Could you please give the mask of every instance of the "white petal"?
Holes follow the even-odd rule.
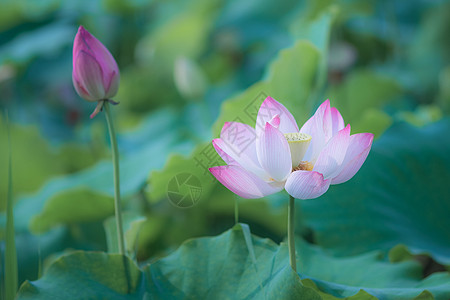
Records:
[[[361,133],[350,136],[350,140],[346,155],[339,174],[332,179],[332,184],[337,184],[345,182],[352,178],[359,170],[366,159],[371,148],[372,143],[373,139],[373,134],[369,133]]]
[[[250,172],[249,172],[238,166],[233,166],[221,166],[210,168],[210,172],[227,188],[234,193],[244,198],[250,199],[259,198],[281,191],[283,188],[283,184],[277,183],[267,183],[257,176]]]
[[[301,133],[309,134],[312,138],[310,145],[305,155],[304,161],[305,159],[314,163],[323,148],[331,135],[331,132],[325,124],[325,120],[331,120],[331,113],[330,107],[329,100],[324,101],[316,111],[314,115],[304,124],[300,130]],[[329,117],[326,116],[330,115]]]
[[[213,144],[216,149],[218,148],[229,157],[224,158],[224,155],[217,151],[227,164],[231,159],[248,171],[252,172],[257,175],[266,180],[270,179],[267,173],[260,165],[256,153],[256,134],[254,129],[248,125],[236,122],[226,122],[223,127],[220,135],[221,139],[215,139]]]
[[[265,131],[259,136],[256,149],[259,162],[263,169],[276,181],[284,181],[291,171],[292,170],[290,149],[287,141],[284,135],[277,129],[267,122],[265,127]]]
[[[323,174],[313,171],[294,171],[288,178],[285,185],[285,188],[288,193],[295,198],[300,199],[313,199],[318,197],[324,194],[328,190],[330,183],[330,179],[324,181]]]
[[[335,177],[340,172],[347,150],[350,140],[350,124],[347,127],[338,132],[338,134],[332,137],[320,153],[317,159],[313,170],[322,173],[326,179]]]
[[[256,128],[256,133],[258,136],[264,131],[266,123],[271,121],[274,116],[278,114],[280,121],[278,128],[282,133],[293,133],[299,131],[297,124],[294,118],[287,108],[280,103],[269,96],[264,101],[261,105],[257,115]]]

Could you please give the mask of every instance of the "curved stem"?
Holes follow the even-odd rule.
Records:
[[[290,196],[289,204],[288,209],[288,239],[289,255],[291,268],[296,272],[297,272],[296,266],[296,262],[295,241],[294,235],[295,217],[295,201],[294,197]]]
[[[106,117],[110,138],[111,143],[113,160],[114,194],[115,207],[115,211],[117,230],[119,249],[119,253],[124,255],[125,253],[124,236],[123,232],[122,219],[121,209],[120,192],[120,187],[119,164],[119,155],[117,141],[110,108],[108,101],[104,101],[104,106],[106,113]]]

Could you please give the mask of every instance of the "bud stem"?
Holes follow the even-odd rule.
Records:
[[[289,204],[288,209],[288,241],[289,255],[291,268],[296,272],[297,272],[296,265],[296,261],[295,240],[294,236],[295,216],[295,201],[294,197],[290,196]]]
[[[113,163],[114,192],[115,210],[116,221],[117,229],[119,252],[120,254],[125,255],[125,250],[123,229],[122,222],[121,206],[120,195],[120,187],[119,164],[119,155],[118,148],[115,131],[113,124],[112,116],[108,100],[104,100],[103,108],[105,108],[106,116],[112,149]]]

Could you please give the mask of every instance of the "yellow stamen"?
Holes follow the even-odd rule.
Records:
[[[300,171],[298,170],[312,171],[314,166],[313,165],[311,162],[307,161],[301,161],[297,167],[294,167],[292,171]]]

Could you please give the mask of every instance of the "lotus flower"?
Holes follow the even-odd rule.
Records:
[[[350,125],[345,126],[342,116],[336,108],[330,106],[329,100],[323,102],[312,117],[299,129],[293,116],[283,105],[272,98],[268,96],[260,107],[255,129],[248,125],[236,122],[229,122],[225,123],[220,134],[220,138],[213,140],[213,145],[218,153],[228,165],[224,166],[211,167],[210,171],[223,185],[236,194],[244,198],[260,198],[280,191],[284,189],[293,197],[299,199],[311,199],[319,197],[327,191],[330,185],[346,182],[354,176],[363,164],[370,150],[374,135],[370,133],[362,133],[350,135]]]
[[[106,47],[82,26],[80,26],[74,40],[73,53],[73,68],[72,77],[74,86],[78,94],[86,100],[91,101],[107,100],[112,97],[117,93],[119,84],[120,76],[119,70],[116,62],[111,54]]]

